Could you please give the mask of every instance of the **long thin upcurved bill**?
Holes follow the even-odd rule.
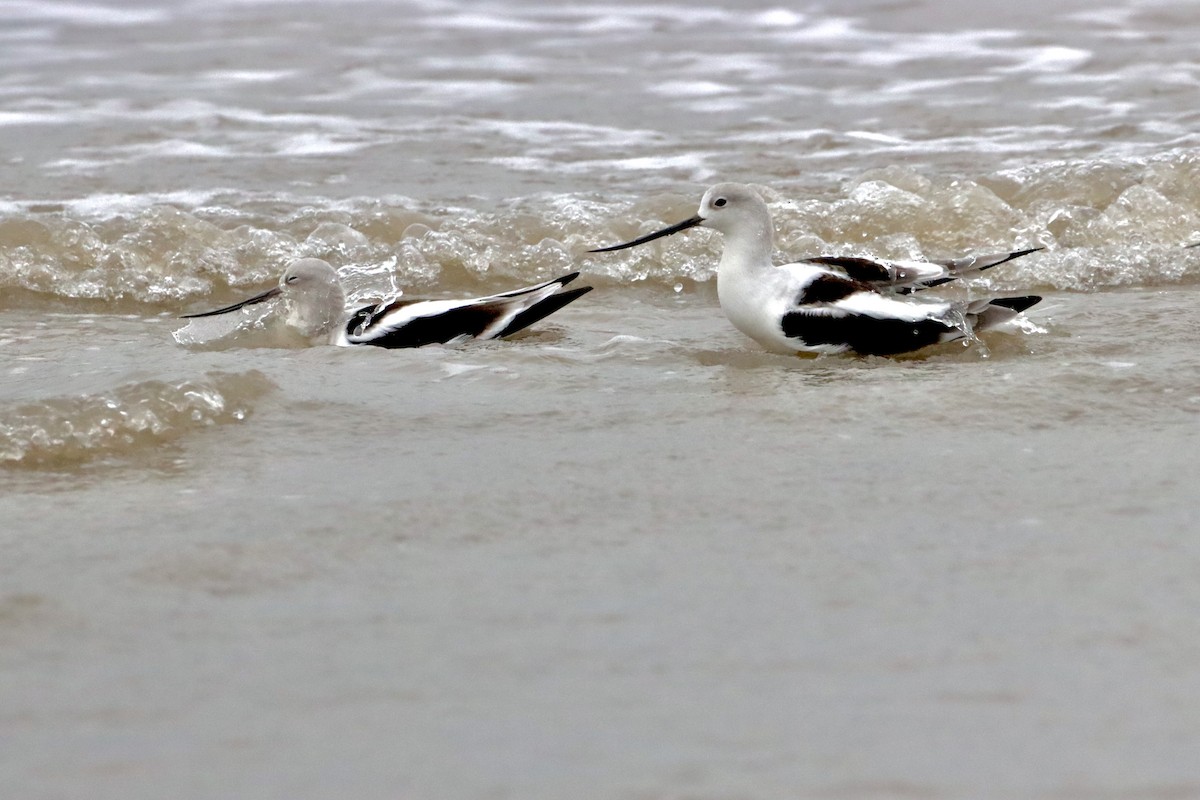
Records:
[[[656,239],[674,234],[703,223],[704,219],[697,215],[674,225],[625,243],[591,250],[588,252],[597,253],[614,251],[634,247],[652,241]]]
[[[274,287],[257,295],[229,306],[209,311],[185,315],[181,315],[181,318],[196,318],[205,317],[223,314],[238,310],[246,306],[263,302],[280,294],[282,290],[278,287]]]

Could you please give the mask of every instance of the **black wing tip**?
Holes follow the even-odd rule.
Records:
[[[1045,250],[1044,245],[1010,252],[1003,258],[985,266],[978,268],[979,273],[988,270],[1029,254]],[[914,287],[913,291],[935,287],[964,277],[958,274],[953,274],[942,278],[925,281]],[[969,272],[965,277],[970,277]]]
[[[561,286],[565,286],[579,277],[581,273],[580,271],[576,271],[562,276],[554,280]]]
[[[989,301],[989,305],[1004,307],[1009,309],[1018,313],[1022,312],[1042,301],[1042,296],[1034,295],[1025,296],[996,298]]]
[[[554,294],[551,298],[556,298],[562,301],[557,307],[559,308],[592,291],[594,287],[590,286],[582,286],[569,290]]]
[[[985,266],[979,268],[979,271],[984,271],[1009,262],[1018,258],[1037,252],[1045,250],[1045,246],[1040,246],[1031,248],[1013,251],[1008,253],[1005,257]],[[926,285],[934,285],[932,282]]]
[[[584,286],[553,294],[515,316],[505,328],[492,338],[503,338],[519,332],[550,315],[592,290],[592,286]]]
[[[1029,248],[1011,252],[1007,257],[993,266],[1000,264],[1037,252],[1045,250],[1045,246],[1040,246],[1038,247]]]

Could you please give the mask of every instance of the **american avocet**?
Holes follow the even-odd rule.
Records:
[[[325,337],[334,345],[369,345],[390,348],[408,348],[434,344],[454,344],[476,339],[485,340],[511,335],[544,318],[591,290],[590,286],[559,292],[558,290],[579,276],[576,272],[539,284],[504,293],[467,299],[443,300],[399,299],[361,307],[346,317],[344,293],[336,272],[327,262],[312,257],[293,261],[281,277],[277,286],[240,302],[219,309],[182,316],[194,318],[224,314],[277,297],[282,297],[287,312],[286,324],[311,338]]]
[[[898,296],[989,268],[1034,251],[1028,250],[942,262],[880,261],[858,258],[821,257],[780,266],[773,265],[773,228],[768,206],[749,186],[725,182],[711,187],[702,198],[697,216],[626,243],[590,251],[606,252],[635,246],[697,226],[711,227],[726,236],[717,274],[718,298],[725,315],[742,332],[773,352],[837,353],[850,352],[866,355],[895,355],[954,340],[1013,321],[1042,298],[1032,295],[961,302]]]

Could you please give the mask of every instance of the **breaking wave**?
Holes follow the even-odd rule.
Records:
[[[180,440],[190,434],[209,427],[239,422],[252,412],[255,401],[275,386],[259,371],[238,374],[211,372],[200,379],[174,383],[155,380],[132,383],[98,394],[51,399],[0,409],[0,465],[41,469],[63,469],[99,459],[130,458]]]
[[[352,302],[405,290],[463,292],[537,280],[581,268],[596,283],[613,285],[712,280],[721,245],[719,236],[701,229],[616,255],[588,256],[587,249],[622,240],[693,215],[703,184],[692,191],[601,199],[594,195],[540,195],[512,200],[493,208],[428,206],[404,197],[339,201],[226,194],[167,204],[119,209],[105,216],[103,203],[43,210],[26,206],[0,218],[0,288],[10,300],[100,301],[113,311],[173,310],[240,297],[248,287],[269,285],[292,258],[324,257],[341,269]],[[833,253],[905,258],[947,257],[973,251],[1040,246],[1047,250],[989,278],[1009,289],[1049,288],[1086,291],[1118,286],[1148,286],[1195,281],[1200,274],[1200,251],[1181,250],[1181,245],[1200,239],[1200,157],[1183,152],[1145,161],[1054,163],[967,179],[934,178],[899,165],[867,171],[823,198],[787,185],[760,187],[774,212],[781,259]]]

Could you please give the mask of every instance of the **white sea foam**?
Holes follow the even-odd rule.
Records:
[[[1085,11],[1072,12],[1066,15],[1066,19],[1084,25],[1093,26],[1097,25],[1127,30],[1131,29],[1131,21],[1137,9],[1129,6],[1090,9]]]
[[[816,20],[811,24],[793,29],[778,29],[771,32],[772,36],[782,41],[800,44],[837,43],[839,44],[861,39],[864,35],[853,18],[828,17]]]
[[[719,97],[699,99],[685,102],[684,107],[695,113],[719,115],[734,115],[742,112],[751,107],[755,103],[751,98],[736,96],[723,96]]]
[[[635,17],[619,12],[613,12],[589,17],[579,25],[579,29],[593,35],[599,35],[632,32],[638,31],[643,25],[642,21]]]
[[[685,154],[659,155],[652,155],[597,161],[584,160],[566,164],[560,164],[557,168],[578,174],[589,174],[602,167],[610,171],[644,172],[666,172],[683,173],[690,180],[700,182],[708,180],[716,174],[707,164],[709,154],[694,152]],[[501,163],[513,169],[538,170],[548,168],[550,164],[548,160],[528,157],[507,157],[491,160],[495,163]]]
[[[893,67],[917,61],[931,61],[935,63],[946,63],[953,60],[973,60],[987,58],[1010,60],[1014,57],[1009,43],[1018,36],[1017,32],[1004,30],[971,30],[948,33],[938,32],[906,35],[902,38],[865,31],[847,31],[847,35],[859,40],[857,47],[844,48],[824,54],[822,58],[837,62],[844,62],[870,67]]]
[[[1000,72],[1058,73],[1076,70],[1092,59],[1093,55],[1090,51],[1084,49],[1060,46],[1048,46],[1033,48],[1019,48],[1007,51],[1022,60],[1016,65],[998,68]]]
[[[40,2],[36,0],[0,0],[0,18],[9,21],[49,21],[83,26],[106,27],[126,27],[161,22],[169,18],[168,12],[162,9],[148,8],[130,9],[91,3],[85,4],[66,2]]]
[[[505,120],[479,119],[466,124],[472,129],[528,144],[560,146],[567,143],[579,147],[620,147],[632,149],[650,146],[660,135],[649,129],[624,128],[563,121],[539,120]]]
[[[548,59],[527,54],[489,52],[487,53],[471,53],[448,56],[437,54],[425,58],[420,61],[421,68],[428,71],[473,70],[482,70],[498,74],[513,73],[534,73],[543,72],[554,67]]]
[[[170,205],[188,208],[194,208],[210,202],[217,196],[228,194],[230,190],[207,191],[203,190],[181,190],[173,192],[153,193],[97,193],[78,198],[18,202],[12,201],[0,203],[0,214],[32,214],[31,207],[47,207],[61,211],[73,218],[86,220],[105,219],[120,215],[140,212],[157,205]]]
[[[0,126],[39,125],[66,125],[107,121],[129,121],[176,123],[216,122],[222,120],[231,120],[259,125],[303,126],[342,131],[357,130],[362,126],[353,120],[335,115],[292,113],[272,113],[233,106],[222,106],[202,100],[176,100],[141,108],[131,108],[126,102],[109,99],[86,103],[61,103],[22,110],[0,110]]]
[[[892,135],[875,132],[858,130],[845,131],[845,136],[851,138],[880,143],[885,144],[909,144],[909,142],[903,138]]]
[[[798,26],[806,20],[806,16],[788,9],[778,8],[753,14],[750,18],[752,24],[763,27],[774,28],[784,28]]]
[[[295,70],[265,70],[243,69],[241,70],[214,70],[202,73],[199,78],[204,81],[221,84],[228,83],[238,84],[257,83],[272,83],[295,75]]]
[[[509,31],[536,32],[550,30],[551,26],[514,14],[489,14],[476,12],[474,13],[454,13],[440,15],[426,22],[432,27],[436,27],[470,31]]]
[[[683,97],[687,98],[706,97],[732,93],[738,91],[736,87],[726,84],[703,80],[695,80],[693,81],[670,81],[647,87],[650,92],[669,97]]]
[[[0,111],[0,126],[19,126],[61,124],[66,120],[62,114],[53,112],[39,111]]]
[[[703,29],[740,22],[746,16],[719,8],[707,7],[693,3],[682,5],[667,3],[650,3],[650,4],[616,7],[604,4],[588,5],[562,4],[536,7],[537,18],[542,21],[549,20],[554,22],[560,31],[573,30],[593,20],[606,20],[616,17],[635,23],[637,29],[644,30],[651,25],[668,25],[678,28],[696,28]]]
[[[988,84],[995,84],[997,80],[996,76],[982,75],[972,75],[944,78],[894,81],[883,87],[880,92],[890,97],[919,97],[927,102],[940,96],[959,104],[970,102],[961,96],[963,90],[971,86],[978,87],[981,97]]]
[[[340,84],[333,90],[310,95],[306,99],[312,102],[335,101],[341,103],[354,99],[381,96],[403,98],[406,103],[458,109],[464,103],[482,99],[494,99],[512,95],[527,89],[523,85],[495,78],[465,79],[415,79],[409,76],[393,77],[374,69],[362,68],[342,75]]]
[[[340,141],[328,136],[316,133],[303,133],[287,137],[279,141],[272,151],[277,155],[296,156],[337,155],[353,152],[366,146],[367,142]]]

